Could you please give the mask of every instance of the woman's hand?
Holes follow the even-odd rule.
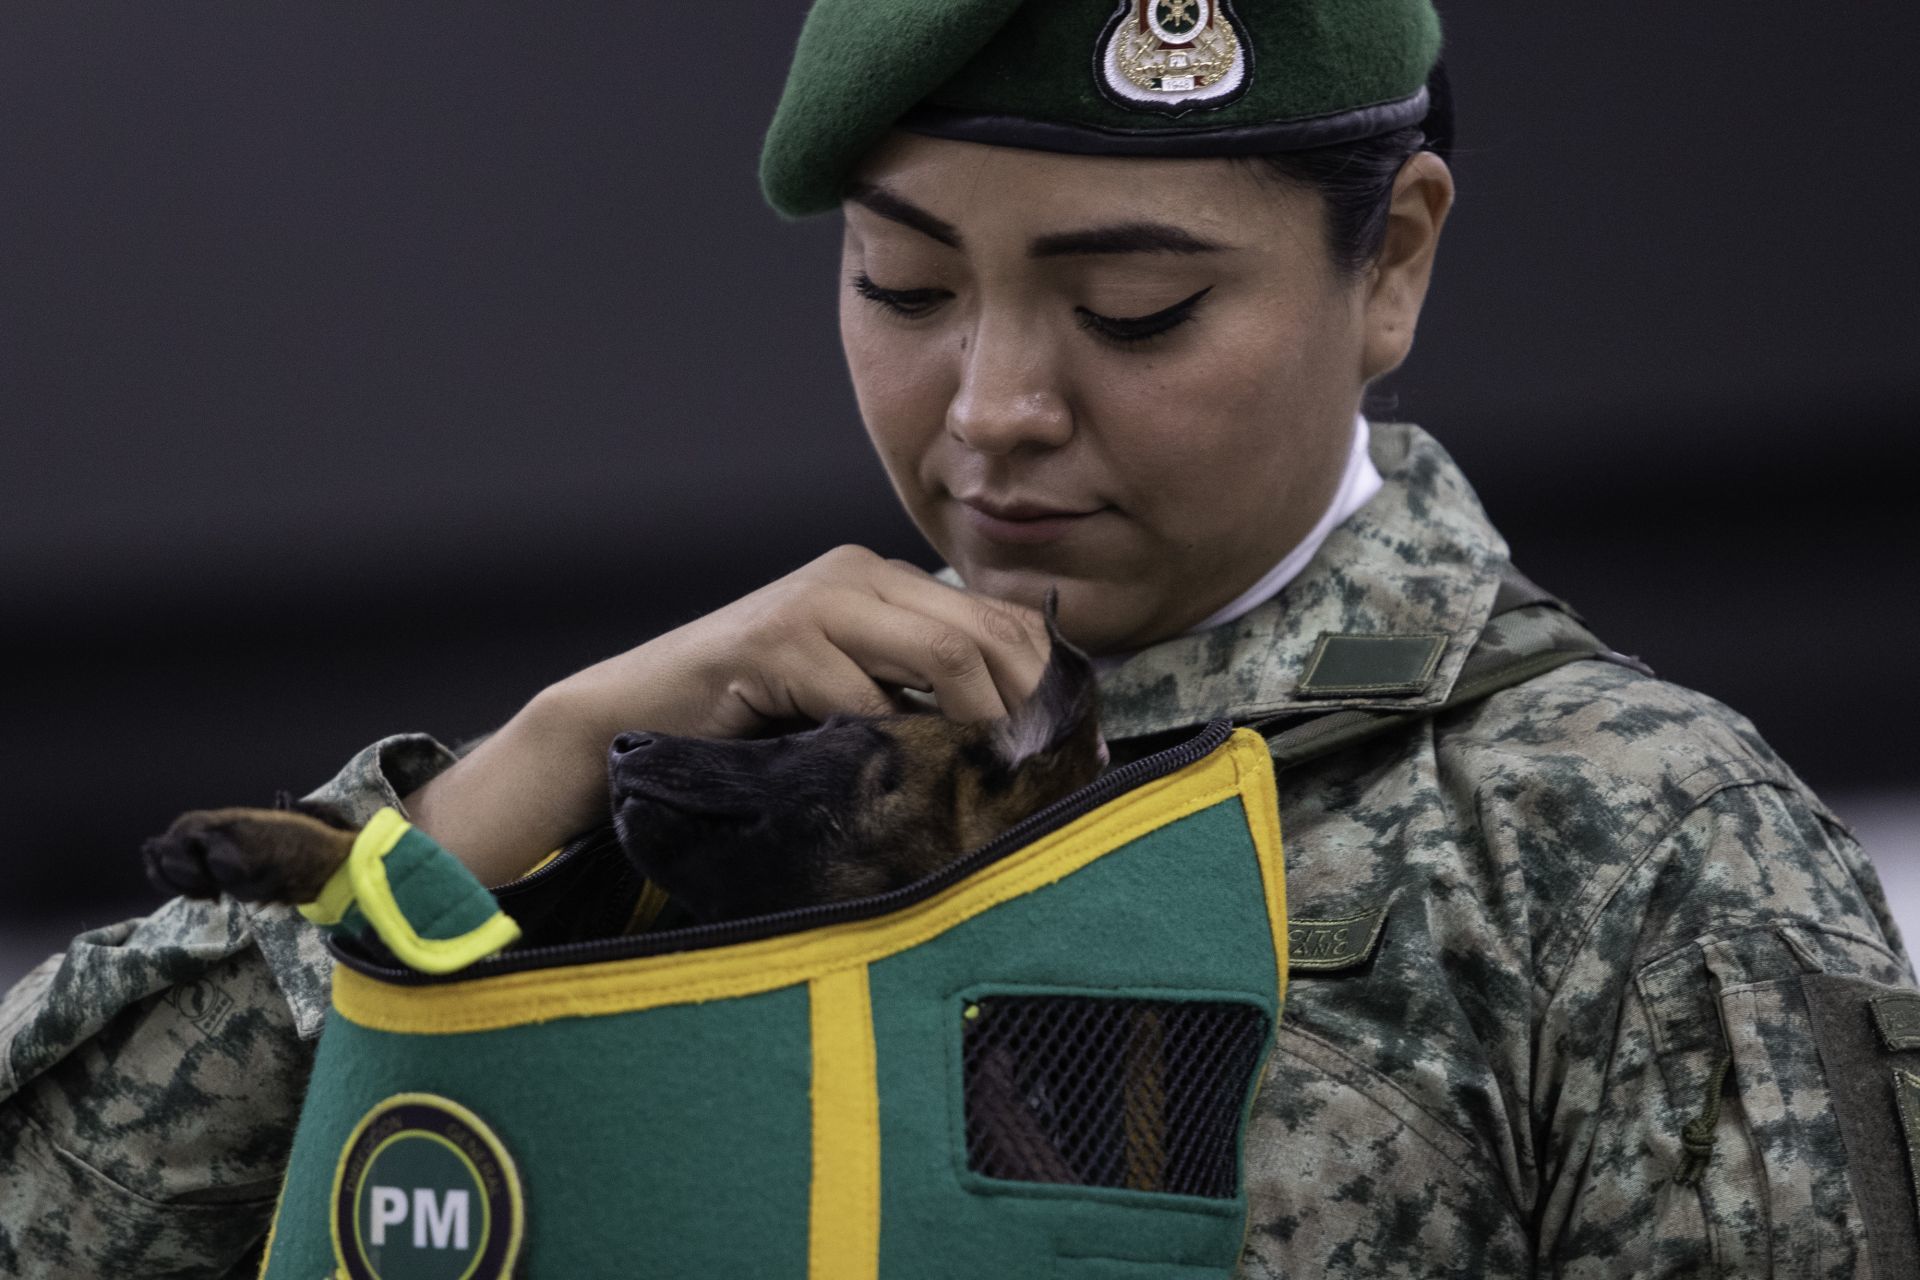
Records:
[[[965,721],[1002,717],[1031,693],[1045,668],[1048,646],[1043,618],[1034,610],[950,588],[914,566],[843,546],[724,608],[548,687],[475,751],[404,801],[417,825],[457,855],[487,884],[503,884],[573,835],[607,819],[606,753],[611,740],[625,729],[708,737],[744,737],[790,720],[820,721],[836,713],[875,715],[898,711],[900,689],[929,692],[945,715]]]

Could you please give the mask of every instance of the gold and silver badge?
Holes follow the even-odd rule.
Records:
[[[1104,32],[1097,64],[1100,83],[1109,98],[1125,106],[1165,109],[1178,113],[1191,109],[1224,106],[1244,89],[1249,75],[1249,48],[1225,0],[1123,0]]]

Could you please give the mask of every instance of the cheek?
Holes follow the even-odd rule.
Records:
[[[1262,461],[1285,453],[1285,443],[1295,430],[1324,417],[1326,373],[1319,353],[1309,345],[1320,340],[1307,320],[1289,315],[1264,314],[1215,325],[1184,350],[1168,356],[1143,355],[1100,378],[1087,380],[1093,416],[1112,463],[1131,480],[1136,501],[1148,507],[1178,508],[1192,516],[1210,505],[1193,501],[1198,494],[1255,481]]]
[[[1276,544],[1305,531],[1295,516],[1313,505],[1347,440],[1343,427],[1357,408],[1361,389],[1357,343],[1347,314],[1331,299],[1325,306],[1267,307],[1224,316],[1185,351],[1144,358],[1104,379],[1088,381],[1108,472],[1122,488],[1114,500],[1134,514],[1159,548],[1169,571],[1184,575],[1204,570],[1234,576],[1273,558]]]
[[[871,308],[856,299],[842,302],[840,326],[844,352],[863,422],[876,450],[897,486],[905,493],[919,461],[942,433],[954,377],[939,344],[920,334],[905,333],[881,318],[863,314]]]

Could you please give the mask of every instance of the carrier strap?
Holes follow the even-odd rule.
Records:
[[[1250,725],[1267,737],[1275,768],[1279,771],[1412,724],[1463,707],[1577,661],[1598,659],[1652,676],[1652,670],[1636,658],[1619,653],[1602,642],[1567,605],[1509,566],[1505,567],[1486,630],[1465,661],[1449,697],[1437,705],[1404,712],[1351,709],[1332,712],[1301,721],[1295,716],[1276,717]]]

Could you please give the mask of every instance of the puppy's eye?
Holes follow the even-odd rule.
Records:
[[[884,743],[869,776],[877,793],[881,795],[891,795],[899,791],[905,782],[905,772],[899,749],[894,743]]]

